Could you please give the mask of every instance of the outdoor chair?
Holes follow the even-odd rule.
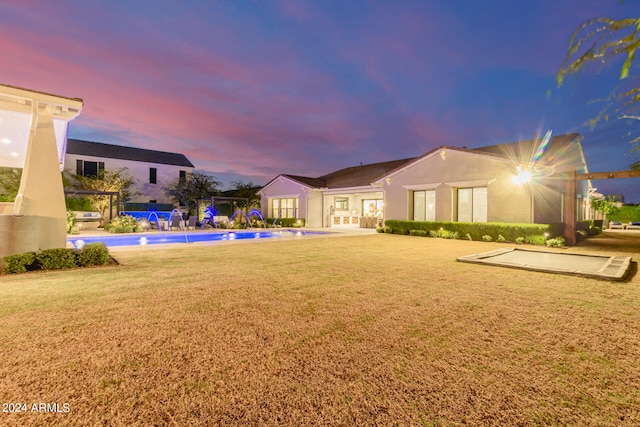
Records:
[[[172,230],[177,229],[175,230],[179,230],[184,227],[184,223],[182,220],[181,216],[177,215],[173,215],[171,219],[170,228]]]
[[[196,224],[197,218],[196,216],[190,216],[188,220],[187,227],[187,229],[194,229],[196,228]]]
[[[614,221],[609,223],[609,228],[612,229],[624,229],[626,228],[624,224],[622,222]]]
[[[629,224],[625,227],[628,229],[640,229],[640,222],[629,222]]]

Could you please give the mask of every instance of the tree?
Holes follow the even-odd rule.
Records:
[[[0,167],[0,202],[13,202],[19,190],[21,179],[22,169],[2,167]]]
[[[557,75],[557,81],[559,88],[563,83],[566,76],[582,71],[590,64],[595,62],[608,63],[621,59],[620,81],[615,85],[606,99],[604,107],[595,118],[589,121],[593,128],[601,119],[608,121],[610,115],[614,114],[618,119],[627,119],[640,121],[640,87],[638,87],[638,79],[631,79],[630,74],[633,69],[636,50],[640,49],[640,17],[616,20],[605,17],[599,17],[585,22],[575,30],[570,40],[568,52],[562,65]],[[630,133],[632,138],[630,142],[635,148],[640,150],[640,134],[632,134],[638,130]]]
[[[594,211],[599,213],[602,220],[606,219],[610,215],[615,213],[620,209],[616,205],[612,198],[608,199],[601,197],[599,198],[595,198],[591,200],[591,206]]]
[[[231,186],[229,193],[232,194],[232,197],[244,198],[248,199],[249,206],[244,206],[244,202],[238,200],[237,204],[241,209],[248,208],[256,208],[260,206],[260,197],[257,193],[261,187],[251,182],[245,183],[242,181],[232,181]]]
[[[76,175],[71,178],[73,188],[80,190],[102,192],[100,191],[120,192],[121,203],[127,200],[133,195],[130,190],[135,182],[133,178],[126,174],[126,168],[109,171],[101,170],[98,176],[88,176]],[[87,197],[90,201],[93,208],[100,213],[103,218],[110,205],[110,197],[103,195],[88,195]],[[120,210],[120,205],[115,208]]]
[[[181,206],[187,206],[190,212],[195,212],[197,200],[209,197],[219,192],[218,187],[222,184],[214,177],[201,172],[195,171],[189,174],[184,178],[179,178],[164,189],[166,195],[172,199],[176,203]]]

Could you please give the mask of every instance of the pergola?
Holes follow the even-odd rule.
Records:
[[[576,181],[581,180],[596,180],[622,178],[629,178],[640,177],[640,170],[625,170],[623,171],[580,173],[573,172],[568,174],[566,181],[566,194],[567,200],[571,200],[575,199],[576,193]],[[576,208],[574,203],[566,203],[564,216],[565,220],[565,238],[568,244],[576,244],[576,239],[575,235],[576,229]]]
[[[63,168],[66,147],[68,122],[79,115],[83,106],[83,100],[76,98],[69,98],[37,91],[0,84],[0,166],[23,169],[19,190],[14,203],[0,203],[0,236],[0,260],[7,255],[66,246],[66,217],[65,200],[61,172]]]

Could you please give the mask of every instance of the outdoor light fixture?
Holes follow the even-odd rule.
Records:
[[[525,184],[531,181],[532,176],[531,172],[527,169],[523,170],[520,165],[517,168],[518,174],[513,176],[512,175],[512,180],[515,184],[520,185]]]

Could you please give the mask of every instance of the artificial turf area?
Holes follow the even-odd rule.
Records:
[[[25,402],[27,412],[0,414],[0,425],[130,425],[288,425],[384,425],[566,425],[599,426],[640,425],[640,280],[637,275],[622,283],[455,262],[458,256],[490,250],[502,244],[377,234],[334,238],[321,238],[115,252],[121,266],[0,276],[0,393],[4,410]],[[33,411],[33,404],[49,403],[42,411]],[[640,251],[624,250],[637,261]]]

